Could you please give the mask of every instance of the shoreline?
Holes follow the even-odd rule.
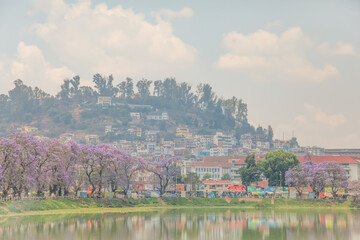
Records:
[[[304,210],[324,210],[349,211],[360,210],[360,205],[354,205],[349,201],[342,202],[320,201],[299,200],[289,199],[274,199],[274,204],[272,204],[272,199],[263,199],[255,202],[250,199],[247,201],[240,201],[237,199],[212,199],[194,198],[190,199],[182,198],[171,199],[163,198],[152,198],[148,199],[135,200],[131,199],[127,201],[120,199],[111,200],[105,199],[59,199],[37,200],[32,200],[8,202],[0,202],[0,218],[5,217],[26,216],[49,215],[72,214],[95,214],[118,213],[124,213],[145,212],[161,210],[186,209],[233,209],[256,210],[274,210],[283,211],[289,210],[293,211]]]

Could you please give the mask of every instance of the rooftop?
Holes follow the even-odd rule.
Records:
[[[194,166],[209,167],[229,167],[233,166],[233,164],[229,162],[194,162],[190,164],[190,166]]]
[[[311,162],[316,163],[332,162],[339,163],[358,163],[358,161],[356,159],[356,158],[349,156],[311,156],[310,159],[309,159],[306,157],[298,156],[298,160],[302,163],[306,162],[310,160]]]

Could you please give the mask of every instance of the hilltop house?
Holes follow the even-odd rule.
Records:
[[[169,120],[169,117],[167,112],[153,112],[149,113],[146,117],[147,120],[154,120],[161,121],[165,121]]]

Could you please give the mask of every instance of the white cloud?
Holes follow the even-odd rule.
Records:
[[[279,35],[263,30],[258,31],[247,35],[233,31],[223,37],[223,44],[227,52],[218,59],[217,66],[221,69],[230,69],[243,72],[257,79],[264,80],[299,81],[321,81],[338,76],[339,72],[337,68],[331,64],[325,63],[320,66],[316,66],[307,58],[307,54],[318,47],[305,35],[299,27],[295,27],[287,30]]]
[[[60,85],[65,78],[70,78],[75,74],[65,66],[59,67],[55,67],[48,63],[44,57],[42,51],[37,47],[33,45],[27,45],[23,42],[19,42],[17,49],[17,55],[15,60],[6,59],[0,62],[0,72],[2,76],[5,76],[6,82],[5,84],[7,89],[12,88],[10,80],[22,79],[27,85],[36,86],[54,93],[58,90]]]
[[[345,55],[356,55],[356,52],[354,46],[351,45],[351,44],[340,42],[337,43],[335,47],[331,47],[329,43],[325,42],[320,44],[319,49],[320,53],[328,55],[340,56]]]
[[[275,20],[275,21],[268,23],[265,25],[265,29],[271,30],[269,29],[277,28],[283,26],[283,22],[280,20]]]
[[[278,135],[275,137],[281,138],[281,134],[285,132],[289,138],[289,133],[294,132],[300,143],[301,144],[305,143],[309,145],[314,145],[331,148],[356,147],[360,144],[360,136],[358,133],[360,130],[360,125],[356,126],[352,119],[347,118],[344,114],[338,113],[328,113],[310,104],[305,104],[302,113],[293,118],[291,121],[274,126],[275,131]],[[348,125],[355,127],[349,130]]]
[[[300,115],[296,117],[296,121],[300,124],[306,124],[308,128],[324,127],[335,128],[340,126],[347,122],[347,118],[342,114],[328,114],[319,109],[314,106],[306,103],[304,107],[306,111],[304,115]]]
[[[170,19],[177,18],[189,18],[193,17],[193,12],[191,8],[186,7],[178,11],[174,11],[169,9],[162,9],[158,11],[152,12],[152,15],[158,18]]]
[[[53,1],[37,0],[35,4],[35,10],[44,12],[46,16],[45,22],[36,24],[33,28],[36,33],[50,48],[50,53],[57,59],[69,66],[78,74],[85,74],[99,72],[103,74],[111,74],[135,77],[158,77],[164,75],[173,76],[175,71],[183,69],[193,63],[197,57],[197,49],[185,43],[179,38],[175,36],[170,22],[159,19],[153,24],[147,21],[144,14],[136,13],[132,10],[117,6],[109,9],[106,4],[100,4],[92,7],[90,1],[83,0],[73,4],[67,4],[60,0]],[[192,15],[192,9],[185,8],[178,12],[162,10],[162,15],[169,17],[187,17]]]

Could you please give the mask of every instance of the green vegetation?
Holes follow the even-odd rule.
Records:
[[[128,212],[148,210],[155,208],[184,208],[219,207],[269,209],[316,209],[320,208],[343,209],[360,209],[360,204],[354,202],[348,201],[314,200],[277,199],[241,199],[235,198],[231,199],[217,198],[145,198],[139,200],[131,199],[127,200],[123,199],[64,199],[44,200],[22,201],[9,201],[0,203],[0,215],[17,214],[25,214],[35,212],[39,214],[51,212],[52,213],[72,213],[76,212],[81,213],[120,212]]]
[[[260,171],[259,167],[256,164],[255,159],[255,155],[253,154],[251,154],[247,156],[245,161],[246,165],[245,167],[240,168],[239,172],[241,177],[242,184],[246,186],[248,186],[255,182],[259,181],[261,172]]]
[[[296,156],[296,155],[283,151],[275,151],[273,152],[267,153],[264,161],[260,161],[259,163],[259,167],[268,181],[269,181],[269,186],[285,186],[286,184],[285,179],[285,175],[286,171],[287,171],[300,163]]]

